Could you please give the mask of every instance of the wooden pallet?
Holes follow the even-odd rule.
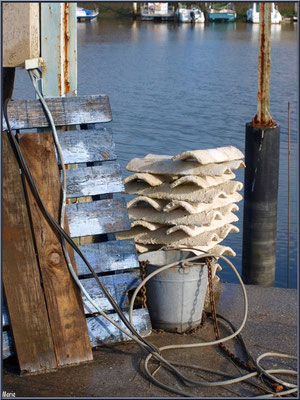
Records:
[[[79,244],[81,249],[115,300],[126,313],[129,307],[128,295],[140,282],[138,258],[133,240],[116,241],[114,237],[114,233],[131,228],[124,199],[113,195],[124,190],[120,167],[116,160],[114,145],[109,127],[104,127],[102,123],[111,121],[111,113],[108,99],[105,95],[64,98],[46,99],[57,127],[72,125],[75,130],[61,131],[59,135],[65,163],[74,167],[67,170],[67,196],[69,200],[66,211],[70,235]],[[7,305],[3,304],[3,358],[7,357],[24,344],[24,336],[20,331],[22,325],[30,325],[25,330],[27,337],[25,342],[31,341],[38,328],[40,337],[48,337],[49,345],[44,345],[51,354],[51,331],[54,337],[54,349],[57,359],[57,347],[62,361],[60,365],[64,365],[72,350],[68,351],[68,343],[76,343],[75,333],[63,335],[55,344],[55,339],[67,324],[68,313],[58,322],[56,317],[66,311],[58,300],[65,296],[72,298],[68,292],[70,284],[66,271],[62,272],[57,266],[62,257],[49,231],[45,238],[45,226],[40,222],[42,219],[29,192],[27,201],[29,205],[33,228],[34,246],[29,246],[27,241],[23,246],[31,247],[25,251],[32,256],[26,268],[34,289],[38,288],[39,300],[30,304],[30,296],[27,292],[26,311],[21,301],[13,301],[18,294],[10,279],[12,265],[16,260],[15,279],[25,270],[19,253],[19,260],[12,256],[17,250],[6,243],[4,236],[4,261],[7,265],[4,283]],[[8,109],[12,130],[20,130],[17,137],[32,172],[37,181],[41,183],[39,189],[52,207],[52,213],[57,213],[56,207],[52,205],[51,198],[59,183],[56,178],[58,175],[52,136],[49,132],[31,133],[34,128],[50,128],[39,101],[10,101]],[[129,338],[102,317],[96,315],[96,310],[83,295],[83,307],[89,340],[92,347],[103,344],[128,340]],[[92,277],[90,272],[76,252],[74,256],[79,278],[95,302],[114,319],[118,321],[118,317]],[[151,333],[151,325],[147,309],[139,308],[134,310],[134,323],[137,330],[143,337]],[[22,199],[22,226],[26,226],[27,235],[31,228],[26,211],[25,199]],[[48,365],[45,360],[51,358],[44,348],[44,361],[37,355],[38,362],[43,363],[43,369],[54,367],[55,361]],[[41,314],[37,323],[35,314],[28,319],[19,317],[34,309]],[[6,223],[14,223],[9,216],[13,210],[8,210]],[[50,320],[50,333],[46,321],[40,322],[47,315]],[[71,318],[70,326],[76,330],[76,321]],[[5,149],[9,152],[9,145],[3,134]],[[21,193],[21,181],[19,187],[11,196]],[[18,168],[11,157],[5,161],[15,164],[13,168]],[[38,254],[39,267],[34,256],[36,250]],[[53,324],[56,324],[57,333],[53,334]],[[25,369],[33,371],[34,367],[27,365]],[[42,184],[50,178],[52,184]],[[74,354],[72,363],[76,362],[76,354]],[[44,308],[36,307],[43,302]],[[38,284],[40,273],[42,285]],[[15,319],[19,321],[15,330]],[[77,302],[75,296],[72,303]],[[39,325],[43,326],[43,333]],[[34,350],[38,353],[38,347]]]

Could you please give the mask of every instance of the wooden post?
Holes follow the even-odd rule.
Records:
[[[44,296],[41,284],[38,263],[36,256],[34,243],[18,164],[8,139],[6,132],[2,132],[3,158],[3,228],[3,283],[9,316],[11,330],[21,373],[28,372],[35,372],[57,367],[54,349]]]
[[[36,203],[29,189],[28,198],[41,273],[56,356],[58,366],[92,360],[92,353],[83,306],[81,294],[68,269],[63,253],[59,235],[51,228]],[[18,134],[20,146],[44,204],[54,218],[59,221],[59,212],[61,192],[61,185],[52,134],[48,132],[27,134]],[[73,252],[67,244],[74,271],[76,268]],[[65,229],[68,233],[67,218],[65,224]]]

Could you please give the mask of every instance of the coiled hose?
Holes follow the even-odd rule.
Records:
[[[289,394],[297,391],[297,385],[287,382],[285,382],[271,375],[271,374],[288,373],[294,375],[298,373],[295,371],[285,369],[271,370],[264,370],[259,363],[261,359],[270,356],[275,356],[296,359],[296,357],[280,353],[272,353],[268,352],[261,355],[256,360],[255,364],[258,371],[224,381],[214,382],[201,382],[192,380],[186,377],[181,374],[181,379],[190,384],[197,386],[211,387],[212,386],[220,386],[240,382],[251,378],[257,376],[261,373],[276,382],[290,388],[290,391],[280,392],[280,394]],[[244,298],[244,316],[240,327],[233,333],[227,337],[209,342],[202,342],[198,343],[164,346],[159,348],[160,352],[168,350],[194,348],[214,345],[225,342],[237,336],[242,330],[246,322],[248,310],[248,302],[246,290],[241,278],[238,272],[234,266],[225,256],[211,253],[206,254],[193,257],[184,260],[185,265],[194,264],[195,261],[209,257],[219,257],[225,261],[231,268],[238,279],[241,286]],[[176,262],[156,269],[145,278],[136,289],[132,297],[131,301],[129,314],[131,323],[133,323],[132,316],[133,305],[137,294],[144,285],[152,278],[156,275],[170,268],[177,266],[181,262]],[[149,370],[148,365],[152,357],[152,353],[146,357],[145,364],[145,370],[148,377],[161,387],[168,390],[166,386],[153,377]],[[177,393],[186,396],[192,396],[185,392],[178,390]],[[179,363],[175,364],[179,366],[187,366]],[[171,366],[167,362],[166,365]]]

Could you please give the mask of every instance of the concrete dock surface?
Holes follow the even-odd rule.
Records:
[[[150,382],[145,375],[141,359],[145,354],[139,346],[131,341],[118,344],[101,346],[93,351],[94,360],[89,363],[67,367],[51,372],[35,375],[19,375],[16,361],[13,357],[3,361],[2,399],[4,394],[18,398],[55,398],[140,398],[178,398],[182,396],[164,390]],[[251,354],[255,359],[261,354],[267,352],[281,352],[297,356],[297,320],[298,314],[297,290],[246,285],[249,302],[249,310],[246,324],[242,332],[242,336]],[[181,349],[163,352],[163,356],[169,360],[223,371],[234,376],[247,373],[243,369],[238,370],[235,365],[222,354],[218,346],[210,346],[187,349]],[[190,387],[182,385],[167,369],[161,368],[154,376],[161,382],[190,393],[196,398],[208,397],[212,398],[227,397],[252,397],[264,394],[259,388],[246,383],[238,383],[230,385],[213,387]],[[231,321],[238,328],[243,318],[243,296],[239,284],[222,283],[220,300],[216,311]],[[215,340],[212,321],[208,318],[203,326],[191,333],[179,334],[155,331],[146,339],[157,346],[172,344],[192,343]],[[180,371],[192,379],[202,381],[214,381],[228,379],[212,373],[180,367]],[[267,368],[287,368],[297,370],[298,361],[278,357],[264,360],[260,364]],[[227,347],[242,358],[242,350],[234,339],[226,343]],[[279,377],[296,384],[296,377],[284,375]],[[227,336],[231,332],[220,325],[221,337]],[[157,364],[150,363],[151,371],[155,370]],[[254,377],[253,382],[260,382]]]

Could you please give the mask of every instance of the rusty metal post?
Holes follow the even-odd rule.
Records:
[[[42,83],[43,93],[45,97],[63,97],[67,95],[77,95],[77,30],[76,3],[68,3],[64,2],[58,3],[52,3],[41,3],[41,56],[43,60],[42,73]]]
[[[244,204],[243,239],[242,272],[242,277],[245,283],[267,286],[273,286],[275,281],[276,247],[277,215],[279,164],[280,128],[272,118],[269,111],[270,99],[271,36],[271,3],[260,3],[260,32],[258,66],[258,79],[257,112],[251,123],[246,124],[246,135],[245,158],[246,163],[245,176]]]
[[[270,77],[271,55],[271,3],[260,3],[260,28],[259,47],[258,70],[258,83],[257,106],[257,113],[253,121],[255,125],[272,126],[274,123],[270,115],[269,109],[270,97]]]

